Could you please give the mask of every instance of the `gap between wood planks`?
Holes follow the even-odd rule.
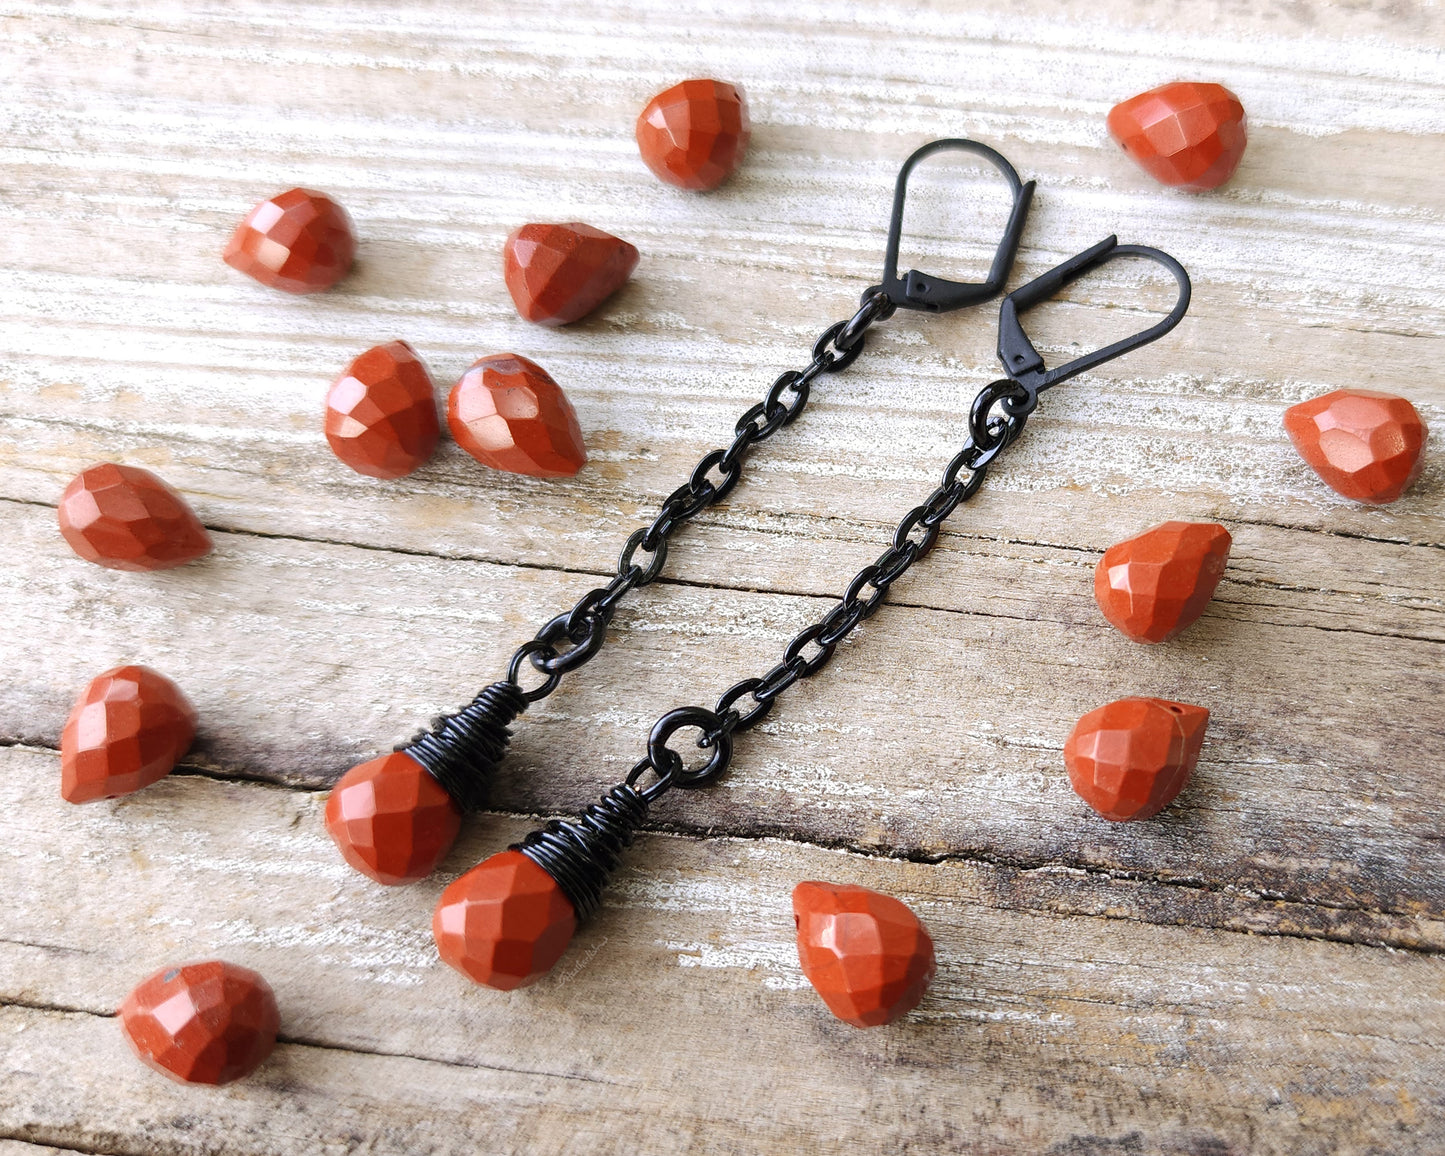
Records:
[[[76,1147],[73,1142],[59,1143],[50,1140],[36,1141],[19,1132],[0,1132],[0,1156],[40,1156],[53,1152],[78,1153],[88,1156],[149,1156],[147,1150],[92,1146]],[[1,13],[0,18],[6,18]]]
[[[1012,857],[972,851],[927,852],[922,850],[863,845],[852,840],[805,837],[782,825],[759,823],[724,830],[696,824],[649,821],[640,829],[643,833],[700,842],[715,838],[752,842],[770,841],[805,848],[834,851],[869,859],[906,862],[929,866],[951,863],[978,866],[1013,875],[1060,874],[1076,880],[1091,880],[1178,889],[1250,903],[1283,904],[1315,911],[1350,913],[1380,919],[1382,933],[1389,933],[1391,921],[1413,918],[1408,911],[1329,902],[1290,892],[1265,892],[1212,884],[1205,879],[1078,866],[1058,859]],[[1403,935],[1350,935],[1346,929],[1318,930],[1236,926],[1224,919],[1192,923],[1179,919],[1157,920],[1119,910],[1093,911],[1078,907],[1058,909],[1046,905],[1009,909],[1065,918],[1086,917],[1151,926],[1163,922],[1236,934],[1302,939],[1430,956],[1445,955],[1445,944],[1411,942]],[[282,783],[255,774],[222,772],[200,764],[182,762],[170,774],[227,783],[243,782],[259,789],[309,795],[325,794],[329,789]],[[542,823],[554,815],[487,808],[479,816]],[[57,747],[0,736],[0,747],[58,756]],[[39,943],[26,945],[45,950],[77,951],[81,949]]]
[[[548,1079],[568,1080],[620,1087],[619,1082],[581,1074],[512,1067],[423,1055],[402,1051],[391,1051],[354,1045],[345,1045],[278,1033],[277,1044],[359,1055],[410,1060],[464,1070],[481,1070]],[[118,1013],[99,1011],[94,1009],[0,996],[0,1006],[53,1014],[108,1020],[116,1019]],[[0,1135],[0,1139],[13,1138]]]
[[[398,546],[385,546],[347,540],[236,528],[206,522],[207,531],[252,539],[332,546],[451,562],[471,562],[523,570],[609,579],[615,571],[525,561],[464,552],[450,552]],[[841,595],[836,591],[736,584],[664,575],[656,579],[654,585],[744,593],[770,594],[835,602]],[[1234,524],[1339,537],[1382,544],[1445,550],[1445,544],[1392,539],[1267,521],[1230,518]],[[1259,617],[1258,623],[1292,629],[1305,629],[1438,644],[1441,640],[1410,633],[1308,623],[1287,623]],[[1100,552],[1062,543],[944,530],[940,537],[951,537],[964,541],[991,541],[1028,548],[1051,549],[1090,557]],[[1034,621],[1030,617],[889,597],[884,605],[954,615],[1022,622]],[[1312,591],[1310,587],[1289,586],[1260,579],[1230,577],[1227,581],[1245,587],[1286,591]],[[0,503],[46,509],[56,508],[52,503],[0,495]],[[725,519],[699,519],[693,525],[715,529],[744,528]],[[783,537],[784,531],[749,524],[749,532]],[[1228,606],[1247,605],[1216,596],[1215,601]]]

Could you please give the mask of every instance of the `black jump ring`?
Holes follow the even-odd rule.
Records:
[[[695,770],[678,768],[672,784],[683,789],[699,786],[725,769],[731,760],[732,750],[732,735],[720,726],[721,720],[715,712],[699,707],[685,707],[675,709],[662,716],[655,724],[648,739],[648,758],[654,766],[669,765],[669,757],[679,757],[666,744],[679,729],[696,728],[703,732],[704,737],[712,737],[712,755],[703,766]]]

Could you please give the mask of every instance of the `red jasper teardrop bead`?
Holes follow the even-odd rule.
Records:
[[[344,774],[330,793],[325,810],[325,827],[349,865],[381,884],[396,885],[418,881],[431,873],[453,844],[461,827],[461,813],[454,800],[423,766],[402,750],[357,765]]]
[[[295,187],[255,206],[236,229],[222,255],[226,263],[263,284],[295,294],[315,293],[332,287],[351,270],[357,246],[353,226],[345,209],[325,194]]]
[[[1156,815],[1172,802],[1186,785],[1198,761],[1209,717],[1207,708],[1156,698],[1134,697],[1114,701],[1081,717],[1065,743],[1064,757],[1071,784],[1078,795],[1101,816],[1114,821],[1140,820]]]
[[[534,983],[553,967],[568,947],[576,927],[575,909],[551,875],[518,850],[507,850],[494,855],[459,877],[444,890],[433,916],[433,934],[441,959],[476,983],[500,990],[510,990]]]
[[[393,341],[373,348],[356,357],[329,389],[326,400],[324,433],[336,457],[360,474],[391,480],[407,475],[428,460],[437,445],[440,434],[433,383],[426,366],[405,341]]]
[[[1210,601],[1226,566],[1233,538],[1220,524],[1171,521],[1154,527],[1137,536],[1112,545],[1101,558],[1095,573],[1095,598],[1106,620],[1135,642],[1153,644],[1172,639],[1199,618]]]
[[[1144,170],[1163,184],[1196,192],[1213,189],[1225,183],[1233,174],[1244,153],[1247,141],[1245,110],[1236,96],[1221,85],[1210,83],[1176,82],[1140,94],[1115,106],[1107,116],[1109,133]]]
[[[642,158],[654,174],[667,183],[686,189],[711,190],[722,184],[740,164],[751,135],[745,95],[740,87],[711,79],[689,79],[658,94],[645,106],[636,123],[636,136]]]
[[[527,321],[556,327],[573,322],[589,314],[628,280],[640,257],[637,249],[629,243],[584,223],[526,224],[509,235],[504,250],[504,280],[520,315]]]
[[[447,421],[456,442],[479,462],[494,469],[543,478],[575,475],[588,460],[576,414],[562,389],[541,367],[526,358],[511,354],[497,354],[478,359],[449,393]]]
[[[272,1053],[280,1018],[273,991],[261,975],[249,969],[221,961],[207,961],[162,969],[137,986],[123,1002],[118,1015],[123,1034],[144,1064],[179,1082],[214,1085],[226,1084],[250,1074]]]
[[[152,472],[138,467],[104,463],[83,469],[69,484],[59,500],[58,518],[61,534],[80,558],[108,568],[127,571],[153,571],[181,566],[209,553],[213,545],[207,532],[181,496]]]
[[[109,670],[91,681],[73,708],[61,735],[61,796],[71,803],[80,803],[130,794],[166,776],[191,747],[196,732],[196,712],[174,682],[148,667],[129,665]]]
[[[857,1027],[883,1026],[903,1016],[919,1003],[936,970],[933,941],[915,914],[899,900],[859,886],[806,881],[795,886],[793,900],[800,965],[806,977],[835,1016]]]
[[[1395,502],[1420,475],[1428,428],[1408,399],[1383,392],[1353,389],[1335,391],[1291,407],[1285,413],[1284,426],[1298,453],[1333,490],[1348,498],[1372,505]]]

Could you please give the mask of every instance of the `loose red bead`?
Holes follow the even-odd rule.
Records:
[[[1155,698],[1132,697],[1114,701],[1081,717],[1065,743],[1064,758],[1073,789],[1088,805],[1105,818],[1117,821],[1144,819],[1157,814],[1172,802],[1186,785],[1198,760],[1210,712],[1202,707]]]
[[[1152,644],[1172,639],[1201,616],[1224,573],[1232,542],[1230,533],[1219,524],[1169,521],[1110,547],[1101,558],[1095,573],[1095,598],[1106,619],[1131,640]]]
[[[688,79],[654,96],[639,116],[635,131],[642,159],[659,179],[685,189],[710,190],[722,184],[741,162],[751,134],[745,94],[738,86],[710,79]]]
[[[1386,504],[1397,500],[1420,475],[1428,428],[1412,404],[1403,397],[1371,390],[1338,390],[1288,408],[1283,424],[1298,453],[1331,488],[1347,498],[1371,504]]]
[[[1107,119],[1109,133],[1144,170],[1163,184],[1193,191],[1213,190],[1231,178],[1245,151],[1247,141],[1245,112],[1237,96],[1219,84],[1176,82],[1145,92],[1114,106]]]
[[[575,475],[588,460],[576,414],[561,387],[539,366],[526,358],[509,353],[481,357],[451,390],[448,401],[447,422],[457,443],[482,464],[505,471],[543,478]]]
[[[174,682],[146,666],[128,665],[109,670],[91,681],[73,708],[61,735],[61,796],[69,802],[80,803],[130,794],[166,776],[189,749],[195,737],[196,712]]]
[[[550,326],[566,325],[587,315],[626,283],[639,259],[638,249],[626,241],[582,223],[523,225],[508,237],[504,251],[504,279],[520,316],[529,321]]]
[[[295,187],[255,206],[236,229],[222,256],[226,263],[266,285],[300,295],[329,289],[349,272],[354,261],[356,242],[352,221],[343,207],[322,193]]]
[[[424,363],[405,341],[394,341],[373,348],[359,355],[333,384],[326,397],[325,436],[337,458],[360,474],[391,480],[409,474],[430,458],[439,440],[440,432],[432,379]]]
[[[178,1082],[215,1085],[230,1083],[253,1072],[273,1051],[279,1026],[279,1015],[273,991],[262,976],[247,968],[220,961],[209,961],[162,969],[133,989],[118,1012],[124,1034],[142,1062]]]
[[[212,547],[210,536],[181,496],[153,473],[143,468],[106,463],[86,468],[69,483],[59,502],[58,517],[61,534],[79,557],[107,568],[129,571],[155,571],[183,565],[209,553]]]
[[[461,814],[453,799],[420,763],[400,750],[353,767],[335,784],[325,808],[325,826],[348,864],[383,885],[412,883],[429,875],[451,847],[460,829]]]
[[[575,910],[551,875],[518,850],[509,850],[495,854],[458,878],[444,890],[433,916],[433,934],[441,959],[476,983],[500,990],[511,990],[533,983],[553,967],[565,951],[576,929]]]
[[[912,911],[899,900],[859,886],[810,881],[799,883],[792,893],[801,970],[832,1012],[839,1019],[858,1027],[879,1026],[893,1022],[917,1006],[936,971],[932,938]]]

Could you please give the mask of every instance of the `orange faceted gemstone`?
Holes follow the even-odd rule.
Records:
[[[109,670],[91,681],[70,714],[61,736],[61,796],[72,804],[115,797],[136,791],[166,776],[194,742],[197,713],[172,680],[144,666],[130,665]]]
[[[1213,83],[1176,82],[1142,93],[1113,107],[1106,120],[1110,134],[1143,169],[1162,183],[1192,191],[1212,190],[1228,180],[1239,164],[1246,147],[1246,119],[1242,104],[1230,90]]]
[[[392,885],[414,882],[429,875],[454,842],[460,829],[461,815],[456,802],[423,766],[401,750],[355,766],[340,778],[327,800],[325,826],[349,865],[381,884]]]
[[[504,277],[519,314],[526,320],[549,326],[565,325],[587,315],[626,282],[639,260],[638,250],[626,241],[582,223],[523,225],[510,235],[504,248]]]
[[[181,496],[154,474],[143,468],[106,463],[86,468],[69,483],[59,502],[58,517],[61,534],[79,557],[107,568],[129,571],[153,571],[184,565],[210,552],[212,545],[208,533]]]
[[[881,1026],[902,1017],[919,1003],[936,970],[932,938],[912,911],[899,900],[862,887],[809,881],[796,885],[793,897],[799,959],[804,974],[835,1016],[857,1027]]]
[[[751,135],[745,95],[739,86],[709,79],[690,79],[657,94],[644,109],[636,122],[636,135],[642,158],[655,175],[666,182],[686,189],[711,190],[720,185],[739,166]]]
[[[1163,810],[1185,787],[1197,763],[1209,716],[1207,708],[1155,698],[1132,697],[1114,701],[1081,717],[1065,743],[1064,757],[1073,789],[1086,803],[1106,819],[1121,821],[1149,818]]]
[[[577,926],[574,908],[550,874],[518,850],[507,850],[494,855],[456,879],[444,891],[433,916],[433,934],[441,959],[474,982],[500,990],[510,990],[533,983],[552,968],[565,951]]]
[[[326,398],[325,435],[336,456],[358,473],[390,480],[411,473],[431,456],[439,439],[439,426],[432,380],[424,363],[405,341],[394,341],[373,348],[358,356],[332,385]]]
[[[1370,390],[1338,390],[1287,409],[1283,424],[1298,453],[1332,489],[1348,498],[1371,504],[1386,504],[1396,500],[1419,477],[1428,428],[1407,398]]]
[[[1130,639],[1144,643],[1158,643],[1173,638],[1201,616],[1225,570],[1232,540],[1228,531],[1219,524],[1168,521],[1137,536],[1115,544],[1106,551],[1095,570],[1095,598],[1106,619]]]
[[[457,443],[481,463],[492,468],[537,477],[573,476],[588,460],[576,414],[563,391],[542,368],[526,358],[511,354],[497,354],[478,359],[453,388],[448,398],[448,424]]]
[[[280,1019],[274,993],[263,977],[250,969],[220,961],[208,961],[161,969],[133,990],[119,1009],[119,1020],[125,1036],[143,1063],[179,1082],[216,1085],[229,1083],[253,1072],[274,1049]]]
[[[237,228],[222,255],[226,263],[266,285],[296,294],[315,293],[331,287],[348,273],[354,261],[356,241],[350,216],[338,203],[321,193],[295,187],[255,206]]]

